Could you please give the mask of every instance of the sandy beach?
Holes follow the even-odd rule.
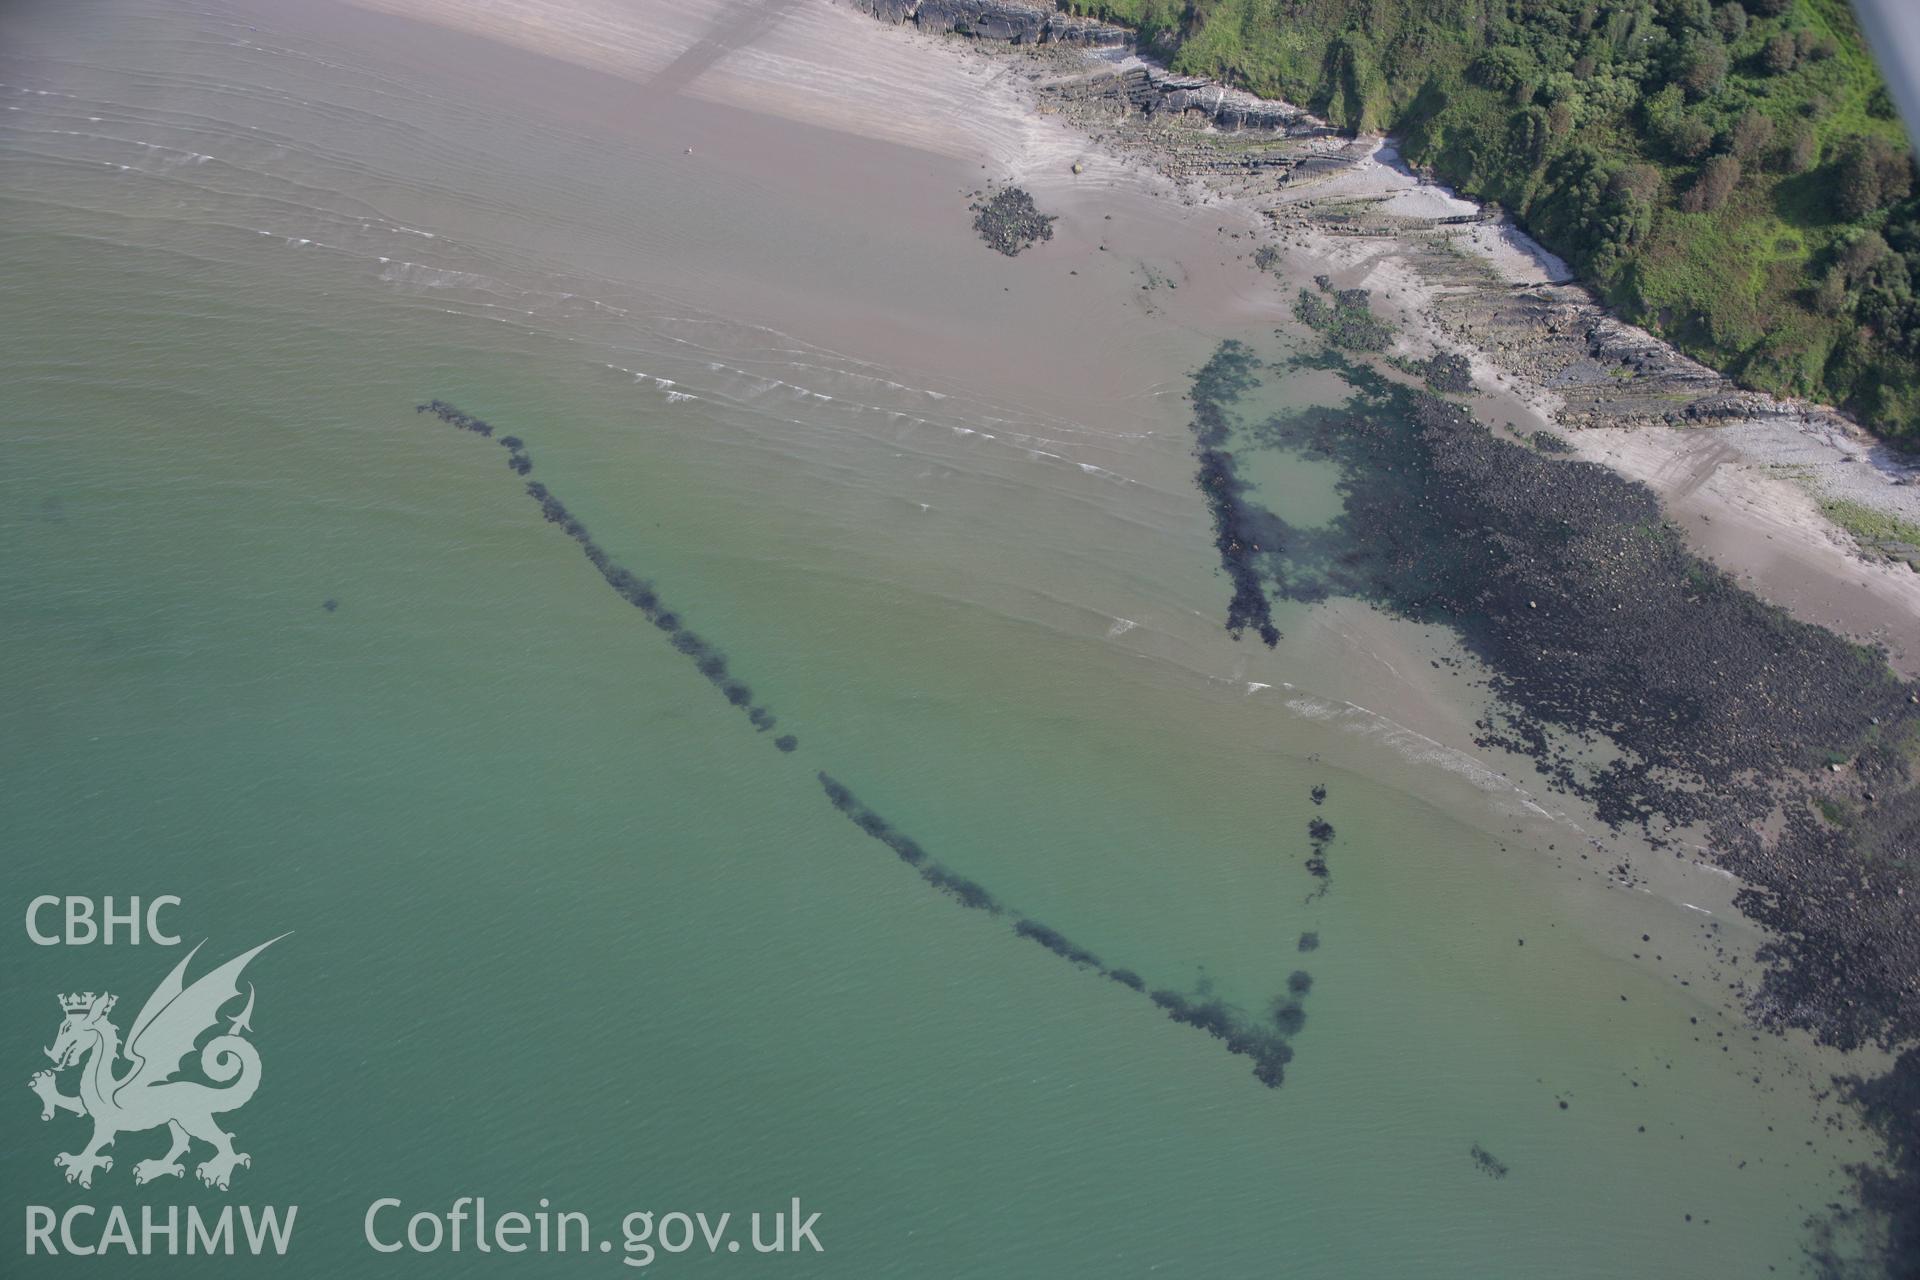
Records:
[[[1067,441],[1087,465],[1120,466],[1150,509],[1183,505],[1184,464],[1148,476],[1125,453],[1127,438],[1165,429],[1167,404],[1221,333],[1253,322],[1293,329],[1290,294],[1320,272],[1374,291],[1375,306],[1398,325],[1395,353],[1414,358],[1455,350],[1473,364],[1476,413],[1518,435],[1561,426],[1562,399],[1517,362],[1472,345],[1447,318],[1461,284],[1434,275],[1429,243],[1337,234],[1290,209],[1358,200],[1412,224],[1475,215],[1479,207],[1411,173],[1380,143],[1329,181],[1253,194],[1171,177],[1137,146],[1112,146],[1097,124],[1036,97],[1036,68],[991,46],[884,25],[844,4],[802,3],[762,7],[459,5],[440,0],[353,0],[362,10],[409,20],[394,31],[427,58],[478,57],[486,43],[447,48],[419,37],[422,22],[608,73],[581,85],[577,103],[541,103],[591,114],[630,108],[608,84],[631,83],[663,145],[687,139],[689,180],[761,181],[778,168],[793,218],[856,222],[878,206],[906,220],[951,224],[954,250],[968,264],[924,263],[924,277],[815,279],[808,260],[780,255],[777,244],[692,246],[680,286],[721,302],[735,294],[786,308],[779,325],[950,384],[1056,410],[1070,423],[1032,440],[1043,452]],[[1786,479],[1772,460],[1783,439],[1798,445],[1809,467],[1860,448],[1849,433],[1787,427],[1780,421],[1682,429],[1656,424],[1565,431],[1578,453],[1653,487],[1694,546],[1752,589],[1804,619],[1886,646],[1902,671],[1920,662],[1920,573],[1863,558],[1822,513],[1804,481]],[[1482,695],[1430,663],[1453,645],[1349,601],[1316,607],[1309,642],[1324,652],[1314,696],[1359,709],[1485,771],[1494,787],[1558,808],[1501,775],[1524,776],[1523,765],[1471,746]],[[1056,220],[1054,238],[1016,261],[979,253],[965,225],[965,195],[989,182],[1019,181]],[[1447,233],[1505,287],[1560,285],[1566,267],[1510,225],[1471,222]],[[899,148],[865,175],[797,173],[807,130],[823,128]],[[1185,663],[1209,623],[1204,613],[1150,623],[1126,640]],[[1273,271],[1256,270],[1250,256],[1277,226],[1282,253]],[[1258,660],[1207,676],[1270,687]],[[754,124],[724,141],[709,134],[732,111],[751,111]],[[1008,306],[1043,343],[1014,339]],[[901,305],[938,295],[938,307]],[[1086,417],[1090,389],[1101,413]],[[950,185],[928,182],[930,164]]]
[[[480,36],[631,80],[656,104],[679,98],[880,140],[903,148],[901,164],[972,158],[979,183],[1021,182],[1058,221],[1055,241],[1020,263],[983,263],[973,295],[949,288],[941,323],[876,295],[857,310],[835,312],[836,292],[793,282],[794,315],[846,341],[959,378],[994,364],[994,377],[1022,371],[1018,393],[1044,395],[1056,376],[1122,382],[1113,363],[1155,341],[1198,355],[1198,335],[1253,319],[1290,323],[1289,290],[1322,271],[1374,292],[1378,308],[1398,321],[1397,353],[1417,358],[1452,349],[1471,359],[1482,418],[1526,430],[1564,427],[1564,399],[1536,368],[1451,333],[1444,314],[1461,285],[1433,271],[1430,254],[1383,239],[1335,235],[1295,208],[1359,201],[1409,225],[1474,216],[1480,207],[1410,173],[1386,144],[1325,182],[1258,194],[1169,179],[1136,149],[1110,147],[1086,124],[1037,100],[1031,68],[974,42],[880,24],[848,5],[804,2],[706,9],[675,5],[453,3],[449,0],[353,0],[361,7]],[[1858,554],[1854,540],[1821,512],[1820,498],[1849,500],[1906,520],[1920,519],[1915,470],[1829,411],[1773,402],[1768,413],[1698,429],[1624,422],[1567,434],[1579,454],[1653,486],[1702,553],[1796,616],[1887,647],[1902,671],[1920,671],[1920,575],[1900,562]],[[1503,289],[1566,284],[1566,266],[1510,225],[1479,222],[1447,230],[1447,241],[1477,259]],[[1044,369],[979,344],[1008,292],[1058,344]],[[957,219],[958,207],[931,208],[903,185],[866,192],[905,219]],[[1248,269],[1245,255],[1276,220],[1286,252],[1277,282]],[[690,165],[762,165],[779,159],[717,148],[688,157]],[[1077,275],[1077,291],[1031,289],[1036,276]],[[868,318],[884,310],[901,323],[876,333]],[[1129,329],[1115,309],[1143,312],[1148,323]],[[847,197],[843,183],[820,183],[826,201]],[[714,284],[715,269],[703,263],[702,286]]]

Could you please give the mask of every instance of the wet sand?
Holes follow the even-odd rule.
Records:
[[[820,344],[1083,419],[1090,432],[1140,430],[1139,396],[1185,390],[1169,376],[1142,384],[1141,369],[1181,373],[1203,360],[1221,331],[1250,317],[1284,316],[1277,290],[1240,266],[1216,230],[1223,219],[1193,216],[1160,175],[1100,154],[1062,119],[1037,115],[992,60],[889,29],[848,8],[820,2],[783,5],[528,6],[471,7],[439,0],[355,0],[408,21],[386,23],[385,36],[424,60],[479,67],[508,94],[525,84],[542,111],[576,114],[584,121],[634,118],[636,133],[672,155],[688,197],[731,202],[746,225],[714,243],[687,243],[679,263],[661,264],[660,284],[717,310],[748,310]],[[969,195],[992,182],[1021,181],[1057,221],[1053,240],[1011,260],[981,256],[970,228]],[[608,72],[566,82],[565,98],[553,98],[554,76],[516,58],[516,50]],[[861,136],[861,148],[823,145],[821,129]],[[837,269],[845,254],[864,260],[857,274]],[[487,37],[452,41],[435,28]],[[945,248],[927,229],[951,227]]]

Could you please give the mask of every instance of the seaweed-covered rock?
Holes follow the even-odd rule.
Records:
[[[984,243],[1006,256],[1016,256],[1034,243],[1052,239],[1054,217],[1039,213],[1030,194],[1020,187],[1007,187],[984,201],[970,206],[975,213],[974,228]]]
[[[1227,408],[1257,382],[1255,357],[1243,344],[1230,340],[1194,375],[1190,399],[1193,406],[1192,427],[1198,464],[1196,479],[1212,516],[1221,565],[1233,586],[1226,628],[1235,639],[1251,628],[1269,648],[1276,646],[1281,634],[1274,623],[1257,558],[1278,541],[1278,525],[1263,509],[1242,500],[1248,486],[1239,478],[1232,454],[1223,448],[1232,430]]]
[[[1334,346],[1351,351],[1383,351],[1392,339],[1393,327],[1372,314],[1369,291],[1357,288],[1334,291],[1330,279],[1323,275],[1315,279],[1319,292],[1303,288],[1298,293],[1294,308],[1296,317],[1310,328],[1320,333]]]
[[[1493,433],[1462,405],[1403,387],[1365,366],[1328,353],[1300,363],[1338,371],[1356,393],[1344,407],[1305,407],[1238,430],[1212,431],[1230,420],[1216,404],[1194,418],[1223,474],[1234,474],[1237,449],[1272,448],[1329,461],[1341,470],[1342,514],[1323,524],[1296,528],[1243,485],[1233,493],[1234,520],[1270,531],[1271,541],[1236,567],[1270,599],[1362,598],[1407,619],[1453,629],[1486,668],[1493,706],[1478,726],[1478,742],[1531,758],[1545,785],[1583,800],[1612,828],[1634,828],[1658,845],[1684,838],[1742,881],[1736,905],[1772,935],[1756,954],[1767,969],[1747,995],[1749,1012],[1764,1024],[1798,1027],[1841,1049],[1920,1042],[1920,919],[1909,905],[1920,895],[1920,759],[1920,688],[1891,671],[1883,653],[1791,617],[1692,552],[1652,491],[1602,466],[1554,454],[1552,437],[1522,444]],[[1879,1093],[1882,1128],[1920,1125],[1901,1110],[1920,1094],[1884,1086]],[[1903,1169],[1905,1194],[1920,1204],[1920,1160]],[[1260,605],[1235,599],[1226,614],[1229,630]],[[1908,1224],[1920,1242],[1920,1212]]]
[[[527,480],[525,493],[538,504],[544,521],[561,527],[612,590],[670,638],[671,647],[694,662],[696,670],[734,706],[745,711],[756,730],[765,731],[773,727],[777,719],[767,707],[753,705],[752,688],[729,674],[726,659],[712,644],[682,624],[679,616],[665,607],[653,585],[618,563],[593,539],[589,530],[543,482]],[[416,413],[429,414],[465,432],[493,440],[507,450],[510,470],[523,477],[532,472],[533,463],[522,438],[509,434],[495,438],[493,425],[442,400],[434,399],[416,406]],[[781,750],[791,750],[793,741],[789,738]],[[332,612],[334,601],[324,605]]]
[[[1423,376],[1428,388],[1438,393],[1453,394],[1467,394],[1473,390],[1473,382],[1471,364],[1465,356],[1455,353],[1438,353],[1425,362]]]
[[[1032,940],[1070,962],[1097,969],[1102,967],[1098,957],[1083,947],[1073,943],[1058,931],[1030,918],[1023,918],[1014,925],[1015,934]]]

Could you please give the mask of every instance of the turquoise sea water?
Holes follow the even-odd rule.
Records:
[[[287,1257],[116,1261],[113,1274],[614,1275],[621,1256],[380,1255],[361,1239],[370,1202],[441,1211],[458,1196],[587,1211],[604,1239],[627,1210],[819,1211],[820,1256],[660,1256],[656,1269],[850,1276],[1745,1276],[1798,1267],[1806,1217],[1842,1191],[1838,1165],[1871,1151],[1813,1102],[1824,1064],[1801,1046],[1752,1037],[1714,979],[1749,942],[1735,920],[1591,875],[1580,836],[1455,757],[1330,694],[1383,654],[1300,609],[1275,654],[1228,640],[1207,515],[1191,487],[1181,375],[1221,334],[1170,333],[1132,383],[1026,402],[771,323],[736,280],[698,288],[716,242],[802,263],[766,291],[811,279],[825,307],[988,271],[948,228],[835,227],[775,174],[678,182],[660,135],[494,102],[484,84],[408,63],[358,25],[163,3],[8,10],[0,48],[5,469],[0,472],[0,598],[6,601],[0,885],[16,922],[34,894],[180,896],[174,922],[218,959],[292,929],[253,966],[263,1087],[228,1123],[254,1158],[229,1191],[129,1176],[165,1139],[127,1134],[90,1190],[66,1185],[51,1158],[82,1140],[76,1117],[42,1123],[24,1086],[0,1115],[6,1274],[100,1274],[101,1261],[25,1256],[25,1206],[299,1205]],[[936,893],[826,803],[823,769],[957,873],[1153,985],[1262,1015],[1296,970],[1312,975],[1284,1088],[1269,1091],[1209,1037]],[[539,517],[497,449],[412,410],[439,395],[526,439],[538,478],[727,659],[800,746],[781,754]],[[128,1016],[178,955],[158,948],[37,948],[17,929],[3,940],[9,1070],[40,1070],[64,990],[115,989]],[[1304,469],[1253,477],[1297,511],[1333,510],[1329,478]],[[1302,868],[1313,817],[1336,826],[1327,894]],[[856,168],[878,143],[811,132],[819,162]],[[1453,652],[1445,636],[1387,629],[1420,662]],[[759,127],[702,108],[684,130]],[[1497,1180],[1474,1165],[1475,1143],[1510,1168]]]

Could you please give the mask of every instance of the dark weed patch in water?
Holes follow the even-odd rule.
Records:
[[[1471,1147],[1470,1155],[1476,1167],[1488,1176],[1497,1180],[1505,1178],[1509,1172],[1508,1166],[1499,1160],[1477,1142]]]
[[[1279,549],[1280,526],[1258,507],[1244,500],[1249,486],[1239,479],[1232,455],[1223,448],[1232,433],[1226,407],[1257,384],[1254,356],[1244,345],[1230,340],[1194,375],[1190,398],[1193,408],[1194,454],[1198,462],[1196,481],[1211,513],[1221,566],[1233,588],[1227,614],[1227,630],[1236,640],[1250,627],[1268,647],[1276,646],[1281,634],[1271,620],[1271,607],[1257,562],[1263,551]]]
[[[1284,1035],[1290,1037],[1297,1034],[1305,1025],[1306,1015],[1303,1007],[1298,1000],[1290,998],[1282,998],[1275,1001],[1271,1010],[1271,1019],[1274,1025]]]
[[[869,836],[890,847],[901,860],[916,869],[924,881],[965,907],[1012,918],[1015,935],[1036,943],[1066,961],[1101,974],[1134,992],[1148,994],[1147,984],[1133,969],[1106,966],[1095,953],[1032,917],[1006,907],[981,886],[946,869],[880,815],[862,803],[845,784],[823,772],[817,776],[828,802]],[[1293,1052],[1286,1040],[1300,1029],[1306,1019],[1296,999],[1275,999],[1273,1015],[1265,1021],[1251,1020],[1226,1003],[1205,994],[1190,996],[1164,989],[1151,992],[1151,1000],[1177,1022],[1200,1028],[1221,1041],[1230,1052],[1254,1059],[1254,1076],[1269,1087],[1279,1087]]]
[[[1099,958],[1089,951],[1071,942],[1057,931],[1030,919],[1023,918],[1014,925],[1015,934],[1030,939],[1070,962],[1097,969],[1104,969]]]
[[[1172,1020],[1201,1030],[1221,1041],[1229,1052],[1253,1059],[1255,1079],[1271,1088],[1277,1088],[1284,1082],[1284,1068],[1293,1059],[1293,1051],[1287,1040],[1288,1032],[1280,1026],[1268,1027],[1255,1024],[1220,999],[1206,996],[1189,996],[1167,989],[1152,991],[1151,998]]]
[[[509,451],[509,467],[516,475],[525,476],[532,471],[532,463],[522,441],[517,437],[509,435],[500,438],[499,443]]]
[[[927,883],[947,894],[963,906],[998,915],[1004,909],[982,886],[950,871],[928,857],[925,850],[915,841],[894,829],[888,821],[860,802],[847,786],[822,771],[817,776],[829,803],[869,836],[888,846],[901,861],[916,868]]]
[[[652,584],[615,561],[592,537],[586,526],[569,512],[564,503],[541,482],[529,480],[524,487],[547,523],[554,524],[570,537],[612,590],[668,636],[673,649],[692,660],[696,670],[734,706],[747,710],[751,725],[763,732],[775,724],[773,712],[754,705],[750,686],[730,676],[726,658],[705,638],[683,625],[679,615],[666,608]],[[461,430],[485,438],[494,439],[493,425],[440,399],[415,406],[418,413],[428,413]],[[532,461],[521,437],[503,434],[494,441],[508,450],[510,469],[524,477],[532,471]]]
[[[1002,909],[990,893],[976,882],[956,874],[937,864],[922,867],[922,876],[931,885],[952,897],[963,907],[999,914]]]
[[[1309,821],[1308,827],[1310,854],[1304,864],[1309,873],[1322,883],[1308,897],[1309,902],[1324,895],[1331,886],[1331,875],[1326,855],[1336,833],[1333,825],[1318,816]]]
[[[465,413],[449,403],[435,399],[415,407],[417,413],[431,413],[443,421],[460,429],[488,439],[493,435],[493,428],[483,420]]]

